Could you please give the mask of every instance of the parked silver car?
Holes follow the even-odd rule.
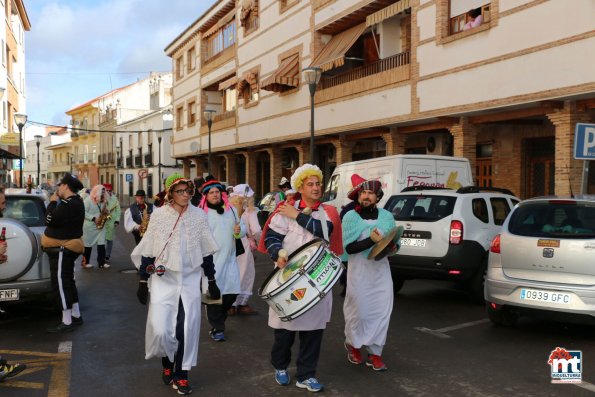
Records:
[[[21,192],[22,189],[6,189],[7,206],[3,218],[0,218],[0,228],[6,228],[7,253],[8,261],[0,265],[0,305],[18,301],[22,301],[34,298],[40,298],[51,292],[49,260],[47,255],[41,249],[41,236],[45,230],[46,196],[42,191],[29,193]]]
[[[521,313],[564,321],[595,322],[595,196],[584,196],[573,198],[551,197],[528,199],[518,204],[508,216],[499,235],[495,236],[491,244],[488,269],[485,285],[485,297],[488,315],[493,323],[501,325],[513,325]]]

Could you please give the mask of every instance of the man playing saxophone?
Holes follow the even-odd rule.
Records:
[[[143,235],[147,228],[151,213],[153,212],[153,205],[145,202],[146,194],[144,190],[137,190],[135,197],[135,202],[125,211],[124,220],[124,225],[127,232],[133,234],[137,246],[141,240]]]
[[[98,268],[102,269],[106,269],[111,266],[105,262],[106,254],[105,246],[106,242],[106,231],[105,224],[111,217],[107,204],[108,200],[108,196],[103,185],[97,185],[92,189],[90,195],[84,199],[85,211],[85,220],[83,226],[83,240],[85,248],[83,256],[83,268],[92,268],[93,266],[90,262],[93,246],[97,245],[97,260]]]

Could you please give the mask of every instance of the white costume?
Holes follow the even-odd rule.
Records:
[[[256,246],[260,239],[262,231],[257,217],[258,208],[248,209],[243,213],[241,218],[243,223],[247,226],[246,236],[241,238],[245,253],[236,257],[239,268],[240,276],[240,292],[233,306],[246,305],[248,300],[252,294],[255,275],[255,271],[254,256],[251,247],[250,239]]]
[[[280,320],[277,314],[269,307],[269,314],[268,325],[275,329],[284,329],[292,331],[307,331],[321,329],[325,329],[327,324],[330,320],[332,309],[332,294],[327,294],[324,298],[304,314],[293,320],[285,322]],[[276,214],[272,218],[269,224],[269,228],[275,232],[285,236],[282,243],[282,248],[286,250],[290,255],[300,247],[316,238],[313,234],[308,231],[301,226],[294,220],[280,214]],[[320,210],[312,212],[311,216],[315,219],[320,219]],[[299,201],[295,202],[294,207],[299,209]],[[331,218],[327,213],[327,219]]]
[[[100,203],[98,204],[94,203],[90,196],[89,196],[84,199],[85,213],[85,220],[83,226],[83,239],[85,247],[91,247],[95,245],[105,245],[106,241],[106,228],[98,229],[95,223],[92,219],[100,216],[104,203]]]
[[[239,267],[236,258],[236,243],[232,233],[235,225],[238,221],[236,217],[235,210],[230,209],[225,210],[223,214],[218,214],[216,210],[212,209],[208,209],[207,215],[209,227],[220,249],[214,255],[214,262],[215,266],[217,283],[222,295],[233,294],[240,294],[240,276]],[[241,236],[245,236],[246,230],[244,223],[240,220]],[[208,285],[206,278],[203,281],[203,290],[207,291]]]
[[[178,345],[175,334],[177,314],[180,298],[184,306],[185,318],[184,358],[182,364],[182,369],[187,370],[196,365],[199,340],[201,313],[201,292],[199,287],[203,273],[201,266],[204,257],[214,253],[217,249],[217,245],[210,231],[205,213],[199,208],[189,205],[181,217],[169,204],[154,210],[146,232],[142,240],[132,253],[131,258],[136,267],[140,269],[142,256],[156,258],[155,266],[163,265],[167,271],[161,276],[154,274],[149,278],[148,285],[151,295],[147,320],[145,342],[146,358],[167,356],[172,362]]]
[[[385,343],[393,306],[393,286],[388,258],[385,257],[377,261],[367,259],[369,249],[348,256],[349,268],[347,275],[346,294],[343,307],[345,322],[345,334],[347,343],[357,349],[366,346],[369,353],[380,356]],[[373,227],[378,225],[379,219],[362,220],[356,212],[352,210],[344,218],[344,232],[347,233],[347,225],[350,219],[359,218],[363,223]],[[370,231],[366,227],[356,240],[359,241],[370,237]],[[380,215],[388,218],[392,224],[392,213],[387,215],[385,210],[379,209]]]

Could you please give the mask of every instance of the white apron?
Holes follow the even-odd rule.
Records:
[[[255,209],[251,211],[247,210],[243,213],[241,218],[247,229],[246,235],[241,239],[245,252],[245,253],[236,257],[239,268],[240,276],[240,293],[234,305],[245,305],[252,294],[255,276],[255,269],[254,256],[250,246],[249,238],[252,238],[256,245],[260,239],[261,229],[257,216],[258,210]]]
[[[379,261],[369,260],[362,252],[348,256],[347,288],[343,308],[345,320],[345,333],[347,343],[356,348],[373,345],[384,346],[393,306],[393,286],[389,264],[387,256]],[[370,236],[366,231],[360,236],[359,241]],[[375,220],[366,220],[367,223],[375,223]]]
[[[332,294],[327,294],[322,300],[304,314],[297,318],[291,321],[281,321],[277,314],[270,307],[268,324],[271,328],[278,329],[284,329],[294,331],[307,331],[321,329],[325,329],[327,324],[330,320],[332,309]],[[271,220],[269,227],[276,232],[285,236],[282,245],[285,250],[290,254],[306,243],[312,241],[315,237],[314,235],[303,228],[294,220],[277,213]],[[313,211],[311,216],[315,219],[319,219],[319,211]],[[299,201],[294,206],[298,207]]]
[[[215,278],[222,295],[227,294],[240,294],[240,273],[238,264],[236,258],[236,243],[233,234],[234,227],[237,221],[234,212],[230,209],[226,210],[223,214],[218,214],[214,209],[209,209],[207,213],[209,227],[220,249],[214,255],[214,261],[216,273]],[[243,222],[240,222],[241,230],[241,236],[245,236],[246,230]],[[205,291],[208,289],[208,282],[205,277],[202,284]]]

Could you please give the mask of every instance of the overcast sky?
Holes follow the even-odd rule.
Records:
[[[25,34],[26,63],[26,85],[27,113],[30,120],[55,125],[66,125],[69,119],[65,111],[114,89],[147,77],[150,71],[171,71],[171,59],[165,55],[164,48],[207,10],[216,0],[24,0],[32,29]]]

